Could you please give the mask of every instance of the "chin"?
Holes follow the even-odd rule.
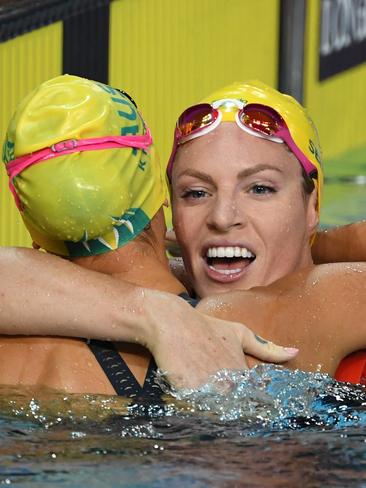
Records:
[[[220,283],[213,283],[202,287],[203,286],[195,288],[197,290],[197,294],[200,298],[204,298],[211,295],[216,295],[234,291],[239,290],[247,290],[251,288],[251,286],[246,285],[243,283],[228,283],[224,284]]]

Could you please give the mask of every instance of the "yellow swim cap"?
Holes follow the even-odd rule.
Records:
[[[74,257],[96,255],[121,247],[139,235],[161,207],[167,195],[165,179],[161,173],[160,165],[152,144],[150,133],[132,100],[128,95],[107,85],[75,76],[63,75],[45,82],[28,95],[19,105],[9,124],[6,140],[4,144],[3,157],[17,203],[24,221],[34,241],[47,251],[64,256]]]
[[[212,104],[216,101],[224,99],[232,99],[242,101],[245,105],[254,104],[259,104],[264,105],[273,109],[283,118],[296,145],[301,151],[317,169],[317,178],[316,182],[318,195],[318,208],[320,205],[320,201],[323,185],[324,176],[322,166],[322,156],[319,138],[317,129],[314,123],[303,107],[292,97],[282,93],[260,81],[254,80],[246,82],[236,82],[219,90],[214,92],[204,99],[202,102]],[[231,104],[223,105],[218,109],[222,112],[222,121],[234,121],[237,110]]]
[[[212,93],[199,104],[185,110],[179,118],[176,127],[174,144],[167,171],[170,177],[177,147],[182,143],[210,132],[222,121],[236,121],[240,127],[257,136],[259,131],[249,129],[243,121],[251,117],[247,114],[254,113],[260,107],[264,116],[273,114],[280,121],[277,125],[278,137],[268,136],[278,142],[286,142],[297,158],[307,174],[312,177],[317,188],[318,196],[318,209],[320,204],[320,199],[323,183],[323,172],[321,162],[321,150],[317,130],[313,122],[304,109],[295,99],[276,90],[259,81],[250,81],[246,82],[237,82]],[[243,120],[238,120],[238,114],[242,111]],[[281,131],[280,124],[284,125],[281,117],[287,126]]]

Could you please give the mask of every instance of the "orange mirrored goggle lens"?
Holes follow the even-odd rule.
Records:
[[[247,127],[253,130],[268,136],[275,136],[280,128],[280,120],[277,114],[271,114],[266,112],[261,109],[248,109],[248,108],[241,111],[239,115],[240,122]]]
[[[200,104],[185,110],[179,118],[177,124],[181,137],[186,137],[198,130],[209,126],[213,124],[217,119],[219,115],[218,111],[208,104]]]

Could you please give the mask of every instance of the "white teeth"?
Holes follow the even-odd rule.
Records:
[[[250,251],[244,248],[242,248],[241,252],[241,256],[244,258],[251,258],[255,257]]]
[[[237,257],[241,257],[241,249],[239,247],[235,247],[234,256]]]
[[[208,249],[205,255],[209,258],[217,258],[215,257],[224,258],[231,258],[236,257],[249,258],[253,258],[256,256],[252,252],[245,248],[241,248],[237,246],[235,247],[213,247]]]
[[[220,274],[227,275],[229,275],[236,274],[242,271],[239,267],[239,269],[226,270],[228,269],[216,269],[215,267],[211,266],[209,266],[209,268]]]
[[[229,258],[235,257],[234,256],[235,251],[234,248],[230,247],[226,247],[225,250],[225,256]]]
[[[220,247],[217,250],[217,257],[222,258],[226,257],[226,248]]]

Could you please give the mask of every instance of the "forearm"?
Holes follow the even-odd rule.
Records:
[[[336,262],[351,262],[366,261],[366,222],[363,221],[339,227],[318,233],[312,249],[313,259],[318,264]]]
[[[265,360],[280,361],[288,360],[294,353],[278,346],[272,347],[256,341],[254,334],[243,325],[226,322],[202,315],[180,298],[172,294],[136,287],[101,273],[87,270],[62,259],[27,249],[11,249],[1,248],[0,253],[0,334],[60,335],[133,342],[146,346],[154,356],[159,368],[169,373],[167,378],[177,386],[196,386],[206,381],[209,375],[221,369],[238,369],[246,366],[243,350]]]
[[[56,335],[117,340],[145,343],[147,330],[157,318],[146,308],[146,303],[153,300],[158,293],[150,291],[122,282],[104,274],[84,269],[65,260],[33,250],[21,248],[0,248],[0,333],[15,335]]]

